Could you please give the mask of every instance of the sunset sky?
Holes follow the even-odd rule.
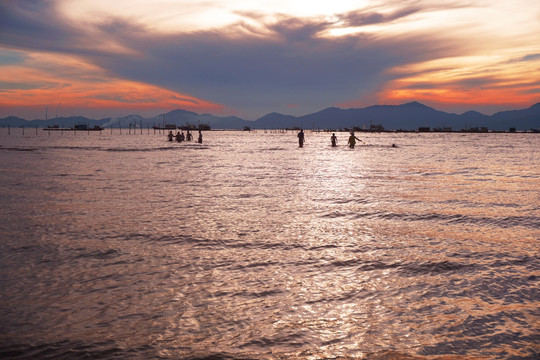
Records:
[[[293,115],[304,115],[332,106],[345,108],[418,101],[441,110],[460,113],[472,109],[487,114],[502,110],[526,108],[540,101],[540,0],[335,0],[331,1],[295,0],[154,0],[0,0],[0,117],[13,115],[29,119],[59,116],[80,115],[93,118],[133,115],[152,116],[178,108],[204,113],[235,115],[251,121],[273,111]]]

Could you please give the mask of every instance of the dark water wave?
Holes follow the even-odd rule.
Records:
[[[90,150],[96,150],[108,152],[147,152],[176,151],[188,149],[193,150],[205,150],[209,148],[206,146],[202,146],[194,144],[173,144],[175,145],[152,148],[101,148],[87,149]]]
[[[191,354],[181,348],[164,351],[155,346],[149,345],[141,346],[133,349],[120,347],[112,341],[107,341],[92,343],[75,342],[67,340],[54,343],[35,344],[27,344],[3,345],[0,341],[0,358],[7,360],[36,359],[57,359],[61,360],[80,359],[161,359],[168,360],[172,358],[179,360],[252,360],[262,358],[260,353],[242,355],[219,352],[201,351]],[[374,353],[367,352],[365,358],[372,360],[416,360],[425,359],[425,355],[436,354],[443,349],[427,348],[423,356],[416,357],[395,351],[387,350]],[[283,343],[295,343],[302,346],[298,341],[298,337],[288,335],[278,339],[263,338],[257,339],[245,344],[244,348],[256,347],[263,349],[270,347],[274,344]],[[283,360],[292,359],[316,358],[320,360],[327,360],[336,359],[336,357],[316,355],[314,351],[307,351],[302,353],[288,354],[270,353],[263,357]],[[334,340],[320,344],[326,346],[338,343],[343,340]],[[459,343],[447,345],[449,347],[463,348],[463,343]],[[516,360],[531,358],[529,357],[512,357]],[[175,352],[174,356],[168,355]],[[339,357],[345,359],[350,357]]]
[[[338,261],[325,265],[332,267],[342,267],[353,268],[359,271],[368,271],[392,269],[396,269],[401,274],[409,276],[426,275],[436,275],[447,272],[454,272],[467,271],[476,267],[476,265],[459,263],[460,262],[444,261],[437,262],[431,261],[427,262],[409,263],[396,262],[392,263],[387,263],[379,261],[367,261],[363,259],[351,259],[353,260],[342,261]]]
[[[38,150],[38,148],[22,147],[6,147],[0,146],[0,150],[7,151],[15,151],[26,152],[30,152]]]
[[[3,345],[0,339],[0,358],[8,360],[23,359],[126,359],[140,359],[149,358],[162,359],[151,346],[143,346],[133,349],[123,349],[117,346],[114,341],[108,341],[92,343],[75,342],[67,340],[48,344],[12,344]]]
[[[139,152],[144,153],[151,152],[176,151],[184,149],[199,150],[203,150],[208,149],[208,146],[204,146],[197,144],[178,144],[174,143],[167,146],[162,146],[147,148],[149,147],[110,147],[88,146],[58,146],[50,145],[52,146],[29,147],[6,147],[0,146],[0,150],[7,151],[15,151],[26,152],[50,150],[81,151],[91,151],[116,152]]]
[[[492,226],[500,228],[505,228],[522,227],[532,229],[540,229],[540,218],[536,216],[514,216],[496,217],[478,216],[454,214],[430,213],[419,214],[411,213],[402,213],[383,211],[364,211],[348,212],[334,211],[320,216],[324,218],[338,218],[361,219],[366,218],[388,220],[396,220],[414,222],[439,222],[451,225],[455,224],[460,225],[477,225]]]

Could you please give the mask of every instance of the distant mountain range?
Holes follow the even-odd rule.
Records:
[[[271,113],[253,121],[245,120],[235,116],[221,117],[209,114],[200,114],[180,109],[148,118],[137,115],[132,115],[116,118],[108,118],[96,120],[78,116],[68,117],[60,117],[46,120],[40,119],[31,121],[11,116],[0,120],[0,127],[44,127],[56,125],[62,127],[73,127],[77,124],[86,124],[92,127],[97,125],[107,128],[127,127],[136,125],[145,128],[156,126],[162,127],[166,124],[180,126],[192,125],[196,127],[200,124],[210,125],[212,129],[240,129],[247,127],[254,129],[275,129],[294,128],[317,129],[346,129],[355,127],[368,130],[371,126],[381,125],[385,130],[416,130],[420,128],[439,129],[451,129],[455,131],[474,128],[486,128],[493,131],[507,131],[511,128],[521,131],[540,128],[540,102],[527,109],[498,112],[489,116],[473,111],[457,114],[440,111],[417,102],[412,102],[400,105],[378,105],[362,108],[343,109],[335,107],[331,107],[311,114],[300,116],[294,116],[275,113]]]

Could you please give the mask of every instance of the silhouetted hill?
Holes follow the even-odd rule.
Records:
[[[540,128],[540,102],[525,110],[515,110],[499,112],[491,116],[490,123],[490,129],[492,128],[496,130],[504,130],[508,129],[508,126],[513,127],[519,130],[538,129]]]
[[[513,127],[521,131],[540,128],[540,103],[534,105],[527,109],[500,112],[490,116],[474,111],[469,111],[459,115],[440,111],[418,102],[411,102],[406,104],[396,105],[378,105],[362,108],[343,109],[335,107],[330,107],[314,113],[301,116],[286,115],[278,113],[270,113],[254,121],[247,121],[235,116],[221,117],[210,114],[202,114],[180,109],[148,118],[144,118],[138,115],[131,115],[123,117],[95,120],[82,117],[64,117],[46,120],[34,120],[30,121],[12,116],[0,120],[0,126],[4,127],[8,126],[17,127],[24,126],[35,127],[44,127],[52,125],[58,125],[64,127],[72,127],[76,124],[83,123],[91,126],[98,125],[108,127],[127,127],[133,125],[148,127],[172,124],[179,126],[206,124],[210,125],[212,129],[241,129],[247,125],[254,129],[277,129],[298,127],[320,129],[339,129],[357,127],[368,128],[372,125],[381,125],[388,130],[416,130],[420,127],[439,128],[451,128],[456,131],[476,127],[485,127],[491,130],[508,130]]]
[[[470,111],[460,115],[437,110],[417,102],[411,102],[400,105],[377,105],[364,108],[340,109],[342,108],[331,107],[312,114],[296,117],[273,113],[265,116],[255,121],[253,127],[258,128],[286,127],[299,126],[306,128],[334,129],[359,127],[368,129],[372,125],[381,125],[388,130],[415,130],[420,127],[439,128],[451,128],[456,131],[476,127],[486,127],[492,130],[507,130],[512,127],[522,130],[527,130],[540,127],[540,103],[535,105],[528,109],[503,112],[490,116],[474,111]]]
[[[179,109],[147,119],[147,122],[150,126],[167,124],[179,126],[177,127],[192,125],[197,127],[200,124],[206,124],[210,125],[212,129],[240,129],[249,122],[234,116],[220,117],[210,114],[200,114],[193,112]]]
[[[97,120],[93,119],[89,119],[85,117],[79,116],[65,117],[61,117],[45,120],[43,119],[27,120],[16,117],[11,116],[0,120],[0,127],[8,127],[6,126],[14,127],[32,127],[45,128],[48,126],[54,126],[56,125],[60,127],[71,128],[78,124],[86,124],[92,127],[96,125],[102,126],[110,121],[110,118],[103,119]]]
[[[330,128],[335,129],[344,128],[361,127],[368,128],[372,125],[378,124],[384,126],[385,129],[398,129],[411,130],[416,129],[421,126],[435,126],[430,124],[438,124],[449,123],[458,115],[441,112],[416,102],[399,105],[378,105],[362,108],[343,109],[334,107],[328,108],[318,112],[291,119],[292,121],[303,124],[301,126],[307,128],[319,128],[323,129]],[[271,127],[272,123],[268,123],[268,119],[263,117],[255,122],[257,128],[264,127],[266,128]],[[276,115],[269,120],[273,120],[278,115]]]
[[[297,117],[273,112],[273,113],[268,114],[251,123],[250,127],[251,126],[255,128],[263,128],[276,129],[291,128],[296,126],[300,127],[302,126],[301,122]]]
[[[13,116],[10,116],[3,119],[0,119],[0,126],[5,127],[9,126],[13,127],[28,126],[31,122],[21,118]]]

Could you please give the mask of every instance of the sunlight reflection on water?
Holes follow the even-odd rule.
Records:
[[[330,148],[329,133],[306,133],[306,147],[298,149],[294,133],[254,132],[207,132],[202,143],[166,143],[163,136],[148,134],[132,136],[104,133],[22,136],[2,134],[1,201],[5,204],[1,221],[1,321],[5,335],[0,341],[0,353],[26,355],[41,351],[65,351],[105,358],[157,357],[174,358],[234,357],[263,358],[385,357],[430,356],[525,358],[538,355],[539,197],[539,137],[529,134],[363,134],[364,144],[351,151],[346,147]],[[339,133],[340,145],[347,135]]]

